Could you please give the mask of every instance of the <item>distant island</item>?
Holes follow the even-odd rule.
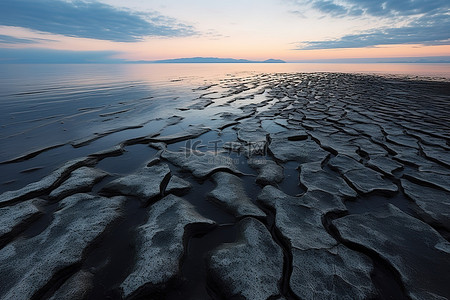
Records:
[[[255,61],[243,59],[222,58],[212,57],[194,57],[192,58],[181,58],[175,59],[159,60],[149,62],[151,63],[286,63],[285,61],[277,59],[270,59],[262,61]]]

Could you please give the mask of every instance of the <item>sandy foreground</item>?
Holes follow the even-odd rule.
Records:
[[[450,82],[352,74],[314,73],[310,74],[262,74],[240,78],[230,78],[192,90],[199,97],[173,109],[175,113],[134,126],[112,128],[54,146],[82,149],[111,135],[138,128],[140,135],[124,134],[120,143],[70,160],[38,180],[0,195],[0,298],[5,299],[282,299],[450,299]],[[12,165],[30,160],[54,148],[48,147],[4,160],[1,165]],[[112,118],[129,110],[99,112],[100,117]],[[127,110],[143,103],[131,103]]]

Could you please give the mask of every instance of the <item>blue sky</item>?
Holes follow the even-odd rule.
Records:
[[[388,0],[383,2],[366,0],[239,0],[218,1],[194,0],[189,1],[169,0],[154,0],[150,1],[134,0],[123,1],[115,0],[88,1],[38,0],[1,0],[0,5],[0,62],[9,62],[42,61],[47,61],[53,57],[56,61],[93,62],[112,62],[161,59],[181,57],[207,56],[255,59],[279,58],[290,61],[303,60],[360,58],[365,57],[411,57],[450,56],[450,0],[427,1],[421,0]]]

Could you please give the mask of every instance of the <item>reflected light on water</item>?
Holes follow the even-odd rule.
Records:
[[[6,91],[17,92],[21,90],[28,90],[37,86],[48,87],[61,85],[68,86],[84,86],[88,84],[105,84],[130,82],[143,83],[154,85],[175,83],[179,85],[188,84],[199,84],[228,77],[242,77],[257,73],[316,72],[333,72],[400,75],[450,78],[450,64],[331,64],[309,63],[261,64],[246,63],[248,64],[118,64],[114,65],[102,64],[56,65],[4,65],[0,71],[0,87],[3,95]]]

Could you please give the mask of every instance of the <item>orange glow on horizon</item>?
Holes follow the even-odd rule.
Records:
[[[323,50],[300,50],[301,55],[293,55],[288,58],[292,60],[299,59],[313,59],[346,58],[387,58],[410,57],[445,56],[450,55],[450,46],[446,45],[433,46],[415,45],[406,45],[387,45],[374,47],[360,48],[329,49]]]
[[[450,45],[429,46],[421,45],[384,45],[375,47],[314,50],[294,50],[295,44],[279,38],[269,40],[260,38],[248,39],[225,37],[214,39],[195,37],[161,38],[149,38],[140,42],[131,43],[106,41],[43,33],[21,28],[4,26],[0,26],[0,34],[5,33],[11,34],[19,38],[35,38],[44,39],[39,44],[33,45],[34,48],[77,51],[109,51],[118,52],[112,57],[131,61],[142,60],[154,60],[193,57],[214,57],[257,60],[263,60],[271,58],[289,61],[299,61],[329,59],[367,58],[427,57],[440,56],[450,56]],[[29,47],[29,45],[16,45],[9,48],[22,48]]]

